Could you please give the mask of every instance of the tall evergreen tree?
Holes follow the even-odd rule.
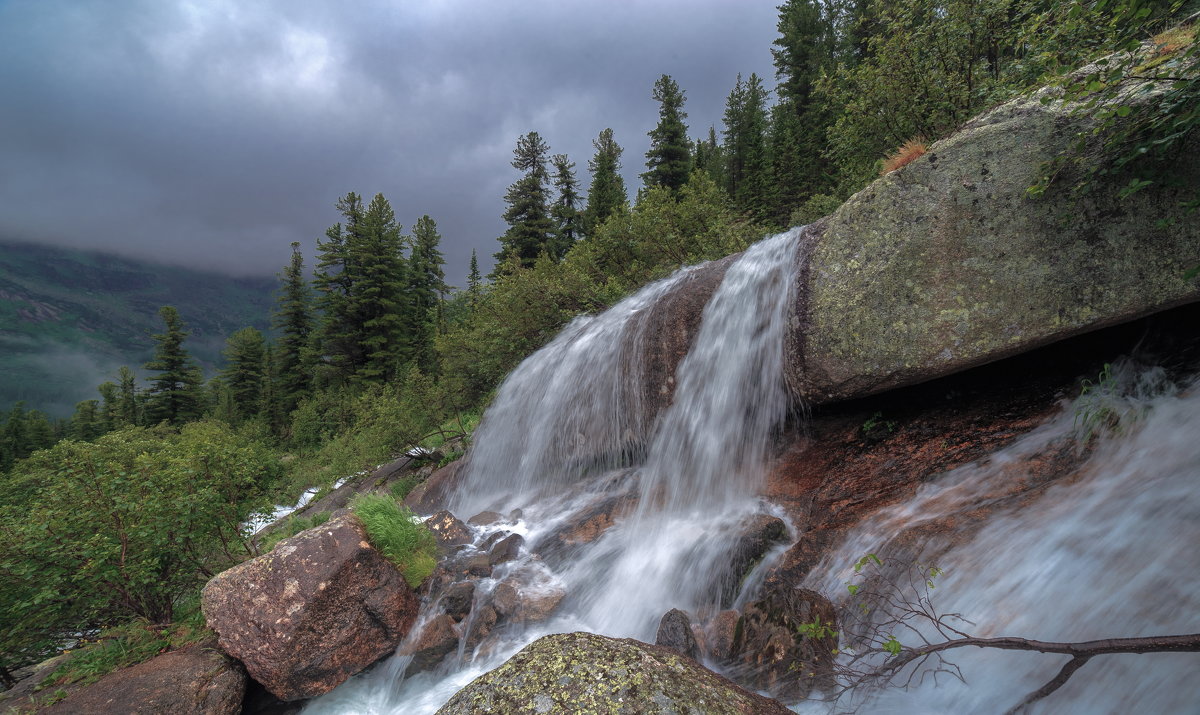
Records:
[[[482,278],[478,266],[476,250],[472,249],[471,259],[470,259],[467,289],[467,296],[468,306],[472,312],[477,309],[482,290]]]
[[[578,181],[574,172],[575,162],[570,162],[566,154],[555,154],[551,161],[554,171],[553,182],[557,195],[551,210],[554,227],[553,257],[560,260],[580,237],[582,220],[582,215],[578,207],[580,200]]]
[[[315,340],[323,369],[322,376],[325,382],[345,382],[363,362],[362,339],[353,301],[352,289],[359,277],[359,269],[351,253],[351,246],[362,233],[363,211],[361,198],[353,191],[338,200],[336,206],[345,220],[330,227],[325,233],[325,240],[316,242],[319,253],[314,285],[318,292],[317,303],[322,316],[319,333]]]
[[[153,360],[145,364],[145,369],[159,373],[152,378],[148,394],[147,410],[150,423],[166,422],[177,425],[197,418],[202,414],[203,404],[201,389],[202,376],[200,370],[183,346],[187,333],[177,310],[171,306],[163,306],[159,312],[165,326],[165,333],[151,335],[156,344]]]
[[[310,289],[304,273],[304,261],[299,242],[293,242],[291,260],[280,277],[282,283],[277,308],[273,318],[273,325],[280,330],[276,359],[279,379],[276,398],[280,410],[285,414],[290,413],[308,392],[310,384],[311,360],[309,347],[312,329],[311,302]]]
[[[87,399],[76,404],[74,413],[69,421],[68,430],[68,435],[71,439],[83,441],[91,441],[104,434],[104,427],[101,412],[100,402],[95,399]]]
[[[264,361],[266,343],[262,333],[253,327],[245,327],[235,332],[227,339],[224,353],[227,363],[221,375],[222,380],[228,388],[233,407],[234,424],[260,415],[265,384]]]
[[[719,143],[715,127],[710,126],[707,138],[694,140],[693,155],[694,169],[705,172],[716,185],[724,189],[726,185],[726,160],[723,146]]]
[[[406,349],[404,331],[407,308],[405,290],[408,279],[408,266],[404,258],[401,231],[389,202],[378,193],[367,208],[359,231],[350,237],[349,251],[352,263],[358,267],[357,281],[351,287],[352,318],[360,338],[361,362],[355,365],[353,376],[356,381],[383,383],[395,376],[399,366],[413,355]]]
[[[688,116],[683,110],[685,94],[670,76],[664,74],[656,82],[651,96],[659,103],[659,122],[648,134],[652,142],[646,154],[647,171],[641,175],[646,188],[661,186],[677,191],[685,184],[691,169],[690,142],[687,135],[687,126],[683,120]]]
[[[501,251],[495,254],[497,261],[496,272],[501,271],[506,262],[515,258],[524,266],[532,266],[541,252],[551,253],[550,246],[553,236],[553,223],[549,213],[547,194],[549,179],[547,164],[548,147],[537,132],[532,131],[518,139],[511,166],[523,172],[523,176],[510,186],[505,196],[507,208],[502,216],[510,227],[500,239]]]
[[[128,426],[142,424],[142,418],[138,395],[136,376],[128,366],[122,366],[118,372],[118,392],[115,418],[119,426]]]
[[[409,261],[409,322],[408,331],[412,358],[420,369],[427,374],[435,373],[437,366],[437,357],[434,348],[434,339],[441,323],[440,309],[443,296],[448,290],[443,269],[444,259],[439,249],[441,237],[434,220],[426,214],[413,225],[412,250]]]
[[[734,88],[728,97],[724,116],[727,189],[738,208],[758,218],[764,217],[770,204],[770,182],[766,139],[767,133],[767,117],[766,110],[767,92],[755,73],[745,82],[739,74]]]
[[[592,176],[587,198],[587,205],[583,215],[582,227],[584,235],[591,236],[599,225],[621,206],[625,205],[628,200],[623,178],[620,173],[620,157],[624,150],[614,140],[612,128],[605,128],[593,142],[595,153],[588,166]]]

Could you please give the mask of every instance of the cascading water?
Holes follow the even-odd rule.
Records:
[[[553,618],[531,627],[512,626],[485,647],[467,651],[434,672],[402,677],[411,659],[400,655],[308,705],[306,713],[431,713],[462,686],[542,634],[580,630],[652,641],[658,620],[669,609],[716,610],[720,596],[711,576],[724,568],[737,528],[764,506],[758,500],[772,433],[785,417],[788,401],[782,369],[785,322],[793,294],[799,229],[757,243],[728,268],[721,283],[705,307],[691,348],[676,370],[673,401],[651,425],[643,402],[639,345],[648,314],[692,269],[650,286],[600,316],[577,319],[547,346],[529,358],[507,379],[476,434],[468,475],[450,508],[464,518],[481,509],[520,510],[520,520],[503,528],[523,535],[531,549],[476,586],[476,604],[505,578],[522,572],[522,589],[565,592]],[[595,541],[575,547],[569,558],[552,563],[531,555],[581,509],[617,492],[633,506]],[[479,545],[493,530],[484,528],[476,539]]]
[[[919,490],[908,502],[876,512],[816,568],[805,585],[854,604],[845,584],[857,578],[851,564],[867,553],[938,566],[947,572],[931,593],[937,612],[960,614],[975,625],[953,624],[978,637],[1010,636],[1062,642],[1200,632],[1200,505],[1195,497],[1200,468],[1200,388],[1196,381],[1181,389],[1166,381],[1162,370],[1126,370],[1124,394],[1086,395],[1051,421],[984,461],[958,468]],[[1032,712],[1063,713],[1196,712],[1200,687],[1195,677],[1200,655],[1192,653],[1096,656],[1058,691],[1032,706]],[[1066,656],[962,647],[946,654],[962,670],[966,683],[945,676],[909,690],[888,688],[856,702],[864,712],[929,713],[1004,712],[1050,679],[1067,660]],[[1080,441],[1080,422],[1099,414],[1106,423],[1120,415],[1119,430],[1102,434],[1076,476],[1054,484],[1038,497],[1002,507],[974,535],[958,544],[953,533],[931,538],[916,547],[901,538],[938,519],[985,508],[1015,480],[1028,479],[1028,463],[1056,443]],[[894,634],[905,645],[918,645],[916,634],[902,630]],[[828,712],[827,706],[807,703],[801,712]],[[944,639],[926,628],[921,631],[934,642]]]

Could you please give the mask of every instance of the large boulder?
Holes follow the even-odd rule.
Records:
[[[177,715],[219,715],[240,713],[247,684],[246,674],[241,665],[216,650],[211,643],[163,654],[143,663],[111,673],[93,684],[71,693],[67,698],[41,712],[66,715],[82,713],[121,713],[155,715],[162,713]]]
[[[1048,343],[1200,299],[1200,280],[1185,275],[1200,262],[1200,222],[1185,215],[1180,203],[1200,182],[1200,160],[1179,161],[1175,185],[1156,184],[1126,197],[1118,196],[1131,177],[1119,176],[1080,196],[1068,189],[1076,180],[1069,169],[1038,199],[1026,192],[1042,176],[1044,163],[1062,153],[1091,122],[1058,101],[1042,104],[1042,94],[1015,99],[972,121],[907,166],[876,180],[827,218],[806,228],[796,314],[789,337],[789,383],[797,394],[817,403],[853,398],[916,383],[1023,352]],[[1130,94],[1154,102],[1155,93]]]
[[[294,700],[321,695],[394,650],[413,624],[420,603],[398,570],[370,545],[361,522],[350,513],[279,543],[273,551],[239,565],[212,578],[202,592],[202,606],[209,625],[218,635],[221,648],[244,663],[251,676],[282,700]]]
[[[474,680],[456,694],[438,711],[439,715],[554,713],[571,713],[713,715],[783,715],[791,712],[778,702],[747,691],[691,660],[667,649],[628,639],[617,639],[586,633],[548,635],[529,645],[498,668]]]

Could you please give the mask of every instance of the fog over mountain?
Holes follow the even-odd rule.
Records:
[[[252,3],[212,0],[75,1],[5,0],[0,3],[0,94],[0,238],[103,250],[239,275],[272,273],[283,267],[292,240],[300,240],[311,255],[314,239],[338,217],[332,205],[344,192],[385,193],[406,230],[424,213],[433,216],[441,230],[449,283],[462,285],[472,248],[487,267],[502,232],[503,191],[518,175],[508,164],[517,136],[533,129],[574,162],[585,189],[592,138],[609,126],[624,149],[625,181],[634,192],[658,108],[649,95],[657,76],[670,73],[687,93],[690,134],[700,136],[716,125],[737,73],[757,72],[774,85],[769,45],[776,35],[777,3],[700,0],[657,2],[470,2],[466,0],[346,3],[273,0]]]

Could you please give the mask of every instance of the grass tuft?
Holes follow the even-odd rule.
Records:
[[[885,158],[880,174],[885,175],[910,163],[928,151],[928,145],[923,137],[917,137],[907,141],[893,153]]]
[[[415,589],[431,574],[436,566],[436,541],[429,529],[409,510],[390,497],[376,494],[362,494],[352,500],[351,509],[364,524],[370,543],[401,571],[410,587]]]

